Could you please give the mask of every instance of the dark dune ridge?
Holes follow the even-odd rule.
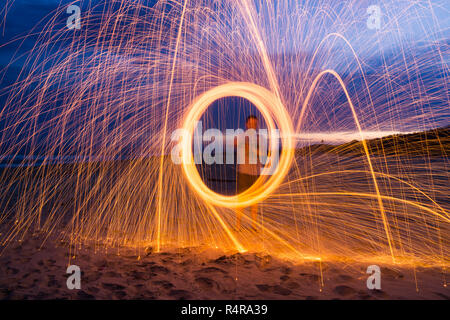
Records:
[[[446,126],[448,127],[429,130],[428,131],[405,134],[392,135],[375,139],[366,140],[370,155],[379,156],[429,156],[448,157],[450,153],[450,126]],[[365,154],[362,142],[354,140],[350,142],[338,145],[320,144],[316,144],[298,149],[296,155],[304,155],[318,153],[330,153],[339,155],[354,156],[360,156]]]

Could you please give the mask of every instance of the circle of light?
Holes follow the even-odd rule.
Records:
[[[204,201],[217,206],[232,208],[251,206],[265,199],[280,185],[287,174],[290,168],[294,154],[293,127],[291,119],[286,109],[278,97],[265,88],[252,83],[242,82],[231,82],[226,84],[215,87],[198,96],[190,106],[184,119],[183,128],[187,134],[182,140],[181,152],[182,154],[182,166],[186,178],[192,188]],[[281,141],[283,146],[278,165],[272,175],[266,180],[261,174],[256,182],[249,188],[240,194],[229,196],[214,192],[203,181],[195,165],[192,149],[192,144],[195,125],[200,119],[203,114],[212,103],[218,99],[231,96],[235,96],[244,98],[251,102],[262,114],[267,124],[270,135],[269,144],[274,138],[272,129],[279,128]]]

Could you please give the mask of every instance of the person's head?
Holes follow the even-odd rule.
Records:
[[[258,129],[258,119],[255,115],[251,115],[246,118],[246,129]]]

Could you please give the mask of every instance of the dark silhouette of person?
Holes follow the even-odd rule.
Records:
[[[252,186],[258,178],[260,174],[262,166],[259,155],[259,137],[256,131],[258,128],[258,119],[255,115],[251,115],[246,118],[246,133],[240,137],[237,137],[238,158],[237,171],[237,192],[240,194]],[[256,204],[251,206],[252,227],[256,230],[256,224],[258,212],[258,204]],[[239,230],[241,226],[241,219],[243,212],[243,208],[236,208],[236,229]],[[245,159],[242,158],[242,155],[245,155]],[[238,155],[241,154],[241,160]]]

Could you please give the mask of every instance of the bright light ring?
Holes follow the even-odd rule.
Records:
[[[195,99],[189,108],[184,120],[183,128],[187,133],[182,142],[182,167],[187,180],[193,189],[204,201],[217,206],[232,208],[242,207],[246,207],[260,202],[269,196],[280,185],[290,169],[294,154],[293,127],[291,119],[287,111],[278,97],[268,90],[260,86],[251,83],[243,82],[232,82],[214,88],[204,93]],[[271,176],[260,176],[256,182],[247,190],[237,195],[228,196],[215,192],[206,186],[199,173],[194,162],[193,151],[193,137],[195,126],[203,114],[212,103],[217,100],[228,96],[234,96],[241,97],[248,100],[256,106],[263,116],[267,124],[269,136],[273,129],[279,129],[281,141],[283,146],[278,165],[274,172]]]

